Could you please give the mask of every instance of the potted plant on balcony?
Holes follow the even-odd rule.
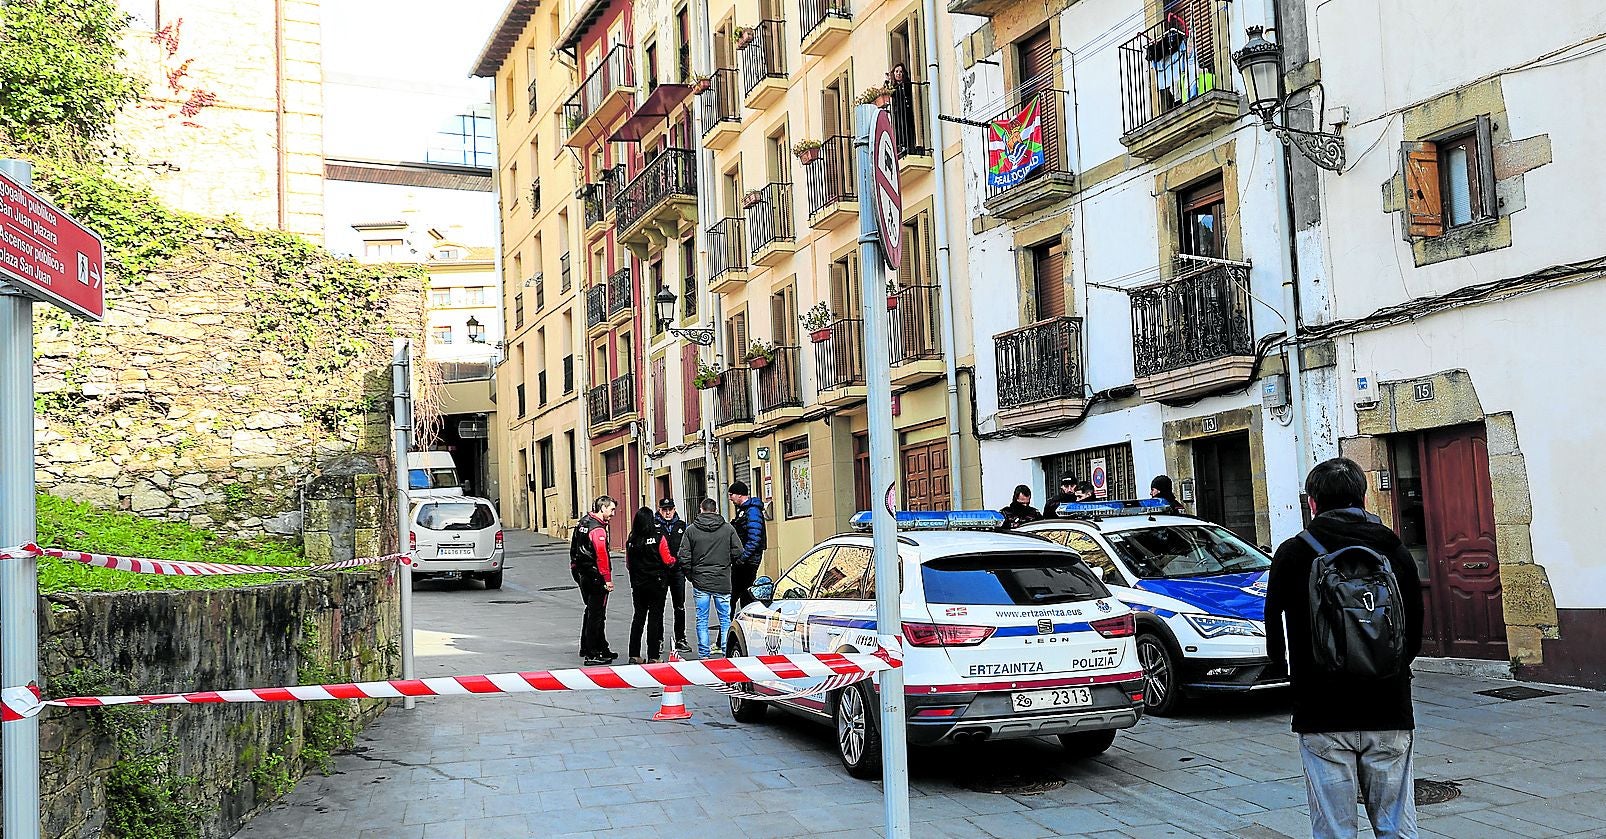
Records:
[[[896,279],[889,279],[886,284],[887,302],[887,307],[889,311],[898,309],[899,296],[902,288]]]
[[[762,191],[754,189],[755,190],[748,190],[744,195],[742,204],[744,208],[750,208],[764,201]]]
[[[702,74],[694,74],[690,77],[691,93],[695,95],[701,94],[711,89],[711,76]]]
[[[893,91],[889,85],[883,84],[868,88],[860,94],[857,100],[858,104],[872,104],[880,108],[887,108],[891,103]]]
[[[796,142],[792,147],[792,151],[804,165],[809,165],[820,159],[823,147],[822,141],[810,139],[803,139]]]
[[[752,339],[744,355],[744,359],[752,369],[761,369],[767,366],[774,358],[776,354],[776,348],[774,344],[762,339]]]
[[[816,304],[799,317],[800,322],[805,330],[809,332],[811,341],[815,343],[822,343],[831,337],[831,325],[837,318],[824,301]]]
[[[756,37],[756,30],[752,27],[737,26],[733,29],[732,36],[735,43],[738,48],[744,48],[752,44]]]
[[[692,380],[693,387],[698,390],[706,390],[715,388],[720,385],[722,377],[722,371],[699,359],[697,371]]]

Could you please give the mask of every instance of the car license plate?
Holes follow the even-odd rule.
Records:
[[[1012,704],[1015,711],[1032,711],[1084,707],[1092,704],[1092,696],[1091,689],[1086,687],[1071,687],[1045,690],[1012,693]]]
[[[468,546],[440,546],[437,552],[437,557],[471,557],[473,554],[473,548]]]

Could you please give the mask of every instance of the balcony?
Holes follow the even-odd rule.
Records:
[[[917,285],[903,288],[889,298],[888,320],[893,384],[907,387],[945,375],[942,351],[942,321],[940,307],[940,288],[930,285]]]
[[[832,229],[845,223],[857,221],[858,213],[856,156],[851,136],[837,135],[822,141],[821,155],[816,161],[804,167],[811,226],[817,229]]]
[[[608,290],[606,285],[602,283],[597,283],[588,287],[585,292],[586,323],[588,330],[595,330],[607,325],[608,315]]]
[[[532,219],[538,215],[542,206],[542,201],[540,180],[537,179],[532,182],[530,189],[530,211]]]
[[[593,227],[601,227],[605,220],[607,212],[607,203],[603,184],[599,183],[585,184],[581,189],[581,197],[583,205],[583,214],[585,229],[589,233]]]
[[[1014,172],[986,173],[986,193],[984,203],[990,213],[1008,219],[1017,218],[1070,197],[1075,190],[1075,179],[1067,164],[1065,149],[1066,128],[1063,92],[1042,89],[993,117],[993,122],[1011,119],[1035,97],[1039,103],[1042,132],[1042,163],[1021,175],[1019,166]]]
[[[1121,141],[1135,157],[1152,160],[1218,128],[1232,124],[1239,117],[1239,96],[1234,92],[1228,21],[1228,0],[1196,0],[1182,12],[1167,15],[1167,19],[1137,34],[1118,49],[1123,125]]]
[[[753,394],[752,380],[754,371],[747,367],[734,367],[724,371],[719,384],[715,389],[715,435],[723,440],[751,435],[754,427]]]
[[[638,413],[634,373],[628,371],[612,380],[608,387],[610,395],[611,420],[616,423],[635,418]]]
[[[1131,293],[1136,387],[1147,400],[1170,400],[1190,398],[1246,383],[1253,373],[1255,352],[1248,286],[1249,265],[1236,263],[1202,263],[1179,258],[1177,271],[1169,282]]]
[[[738,94],[738,72],[734,67],[714,70],[709,79],[710,87],[698,95],[704,129],[704,145],[711,149],[722,150],[731,144],[740,134],[741,110]]]
[[[1085,407],[1084,378],[1080,342],[1082,321],[1075,317],[1062,317],[1042,321],[994,336],[1000,425],[1007,428],[1021,429],[1065,423],[1077,417]]]
[[[641,172],[625,186],[618,199],[617,224],[620,240],[639,258],[644,259],[649,252],[662,250],[668,242],[679,238],[682,223],[696,221],[696,153],[690,149],[669,148],[662,152],[645,166]]]
[[[634,281],[628,266],[619,269],[609,276],[606,281],[607,295],[607,318],[610,325],[618,326],[628,322],[634,311]]]
[[[801,418],[804,404],[801,386],[801,372],[800,347],[776,347],[775,358],[762,368],[757,369],[759,418],[766,423],[782,424]]]
[[[792,183],[771,183],[760,189],[758,202],[746,207],[748,235],[753,262],[765,266],[777,264],[796,251]]]
[[[824,56],[846,41],[852,30],[850,0],[800,0],[801,50],[804,55]]]
[[[927,111],[929,82],[911,81],[905,84],[893,86],[892,100],[889,109],[895,131],[900,171],[913,169],[930,170],[934,165],[933,152],[928,137],[928,120]]]
[[[707,244],[711,290],[716,294],[732,292],[747,282],[747,254],[744,218],[734,217],[720,220],[708,229]]]
[[[570,254],[564,253],[560,258],[560,293],[568,293],[572,287],[572,278]]]
[[[821,403],[831,407],[847,405],[865,399],[864,357],[862,339],[862,320],[845,318],[832,323],[827,329],[829,333],[825,340],[814,343],[816,382]]]
[[[947,6],[949,13],[960,14],[965,14],[990,18],[1002,11],[1012,8],[1017,0],[948,0]]]
[[[610,423],[610,412],[609,385],[601,384],[590,389],[587,393],[587,414],[593,435],[606,432],[606,428]]]
[[[768,107],[785,96],[787,71],[785,65],[786,45],[784,37],[784,20],[763,20],[751,28],[753,39],[740,49],[745,106],[760,109]]]
[[[581,148],[605,141],[611,124],[632,107],[636,84],[632,58],[633,48],[627,44],[615,44],[603,58],[600,64],[584,80],[563,106],[564,121],[568,133],[567,146]]]

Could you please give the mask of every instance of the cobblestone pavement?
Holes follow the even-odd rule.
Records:
[[[882,818],[879,785],[850,779],[840,767],[826,728],[773,712],[765,725],[736,726],[723,699],[701,688],[685,693],[695,718],[684,723],[650,722],[660,700],[646,690],[420,700],[415,711],[393,708],[361,736],[355,753],[339,757],[333,776],[313,775],[235,836],[364,839],[499,839],[519,837],[850,837],[878,835]],[[911,807],[918,837],[1296,837],[1309,835],[1296,747],[1281,699],[1261,696],[1202,706],[1177,719],[1145,719],[1096,761],[1070,762],[1050,740],[1034,740],[911,752]],[[1458,784],[1458,798],[1418,810],[1424,837],[1606,836],[1606,759],[1599,742],[1606,725],[1606,694],[1574,691],[1514,702],[1476,694],[1512,683],[1422,673],[1417,680],[1417,777]],[[576,666],[580,602],[568,576],[563,544],[509,531],[510,562],[505,589],[485,592],[478,583],[424,582],[417,587],[418,671],[423,676]],[[610,602],[609,637],[624,654],[630,597],[621,589]],[[976,791],[1002,781],[1060,781],[1063,786],[1033,795]]]

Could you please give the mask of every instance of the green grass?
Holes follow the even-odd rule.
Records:
[[[42,494],[37,499],[37,541],[41,546],[128,557],[238,564],[289,566],[306,564],[299,547],[275,540],[233,540],[186,524],[152,520],[129,513],[109,511]],[[39,587],[41,592],[207,589],[229,588],[273,582],[287,575],[275,574],[225,575],[194,577],[140,574],[93,567],[69,560],[42,557],[39,561]]]

